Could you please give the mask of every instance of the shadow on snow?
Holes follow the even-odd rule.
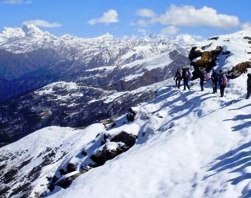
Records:
[[[212,166],[208,171],[213,171],[214,173],[210,175],[203,179],[206,179],[220,173],[224,171],[226,171],[229,173],[234,173],[235,177],[227,181],[232,183],[230,184],[235,185],[236,185],[244,181],[246,181],[250,182],[251,180],[251,174],[246,170],[251,168],[251,142],[248,142],[232,150],[217,158],[216,159],[217,163]],[[251,190],[247,183],[245,188],[243,189],[241,198],[246,198],[251,197]],[[238,174],[238,176],[235,175]]]
[[[249,128],[251,125],[251,120],[249,121],[247,121],[243,123],[243,122],[242,123],[232,127],[232,130],[235,131],[240,131],[246,128]],[[245,121],[243,120],[251,119],[251,116],[249,115],[238,115],[236,116],[232,119],[227,119],[223,121],[243,121]]]

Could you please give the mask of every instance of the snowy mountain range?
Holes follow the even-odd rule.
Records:
[[[55,66],[64,75],[46,82],[46,86],[1,103],[0,108],[0,136],[6,142],[23,138],[0,148],[0,197],[96,197],[172,197],[176,198],[191,197],[197,198],[206,197],[239,197],[246,198],[251,197],[251,167],[250,163],[251,141],[251,108],[250,101],[245,99],[246,89],[246,72],[250,72],[250,31],[245,31],[214,37],[202,42],[193,42],[189,39],[183,45],[177,40],[163,40],[158,37],[135,41],[137,45],[131,40],[120,40],[108,35],[93,39],[84,39],[68,36],[57,38],[32,26],[5,30],[1,33],[0,46],[3,51],[17,55],[32,53],[38,49],[47,51],[49,46],[61,56],[59,46],[69,38],[68,46],[74,48],[71,57],[67,47],[61,51],[68,61]],[[203,93],[200,89],[196,71],[202,66],[210,73],[212,68],[225,70],[229,79],[225,97],[220,98],[218,94],[212,94],[211,82],[207,81]],[[193,71],[193,80],[191,84],[191,91],[183,91],[174,87],[173,76],[178,67],[191,63]],[[128,107],[132,107],[136,114],[135,121],[130,121],[125,113]],[[107,50],[113,54],[122,50],[116,57],[107,55]],[[123,51],[130,43],[135,45]],[[93,64],[93,55],[99,52]],[[91,58],[83,59],[83,53]],[[32,74],[37,77],[38,73],[34,70]],[[69,126],[73,127],[61,127],[52,125]],[[51,68],[56,69],[52,61]],[[52,41],[50,46],[46,41]],[[32,132],[29,136],[22,137]],[[74,64],[66,66],[70,62]]]
[[[43,31],[32,25],[26,25],[21,28],[6,28],[0,35],[0,48],[3,52],[3,58],[0,57],[1,66],[0,75],[0,98],[5,99],[0,106],[0,121],[1,125],[0,138],[0,143],[7,142],[12,142],[34,131],[44,127],[53,125],[77,127],[82,127],[123,113],[129,107],[150,99],[156,90],[156,86],[143,93],[139,91],[142,87],[146,87],[171,77],[176,68],[189,63],[187,56],[189,51],[195,40],[187,35],[179,36],[174,39],[169,38],[151,37],[140,39],[118,39],[108,34],[97,38],[89,39],[68,36],[57,37]],[[106,96],[114,94],[117,100],[107,102]],[[75,88],[66,89],[74,84]],[[126,105],[117,107],[121,102]],[[5,100],[11,95],[12,99]],[[54,91],[48,93],[47,89]]]
[[[189,50],[191,46],[195,41],[191,36],[185,35],[176,37],[175,39],[171,38],[151,37],[143,39],[135,39],[131,38],[125,39],[118,39],[109,34],[104,35],[96,38],[80,38],[69,35],[65,35],[61,37],[57,37],[47,32],[44,32],[35,26],[33,25],[25,25],[21,28],[5,28],[0,35],[0,48],[5,57],[8,56],[12,56],[10,62],[3,62],[1,68],[0,77],[6,80],[11,80],[23,77],[46,74],[52,74],[58,77],[61,76],[58,73],[69,76],[69,71],[74,77],[85,76],[81,73],[88,69],[92,69],[106,66],[110,71],[114,67],[120,67],[138,60],[140,60],[164,53],[171,52],[177,50],[179,53],[184,54]]]
[[[68,35],[57,37],[47,32],[44,32],[33,25],[25,25],[21,28],[5,28],[0,35],[0,96],[0,100],[4,100],[8,98],[35,90],[50,83],[60,81],[80,81],[92,86],[99,87],[106,87],[119,81],[124,81],[125,75],[128,76],[128,72],[137,74],[142,76],[145,72],[154,68],[147,68],[143,67],[145,60],[163,54],[167,55],[171,53],[171,58],[167,57],[158,68],[162,68],[175,61],[179,58],[178,64],[183,64],[188,60],[184,57],[183,59],[176,56],[186,56],[188,52],[195,40],[190,36],[184,35],[173,38],[150,37],[142,39],[131,38],[123,39],[118,39],[108,34],[95,38],[81,38]],[[116,89],[121,89],[120,84]]]

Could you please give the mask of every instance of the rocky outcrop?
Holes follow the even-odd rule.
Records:
[[[251,68],[251,62],[249,61],[245,61],[247,62],[243,62],[238,64],[231,69],[233,70],[228,71],[227,74],[228,78],[234,79],[235,78],[239,77],[241,74],[246,73],[248,68]]]
[[[223,49],[222,47],[218,46],[215,50],[209,51],[201,51],[195,47],[192,48],[189,54],[189,58],[194,69],[194,71],[192,79],[193,80],[199,77],[199,71],[201,68],[205,68],[208,73],[215,65],[216,67],[216,62],[218,57],[221,53]],[[209,46],[204,46],[201,48],[205,49],[211,46],[211,44],[207,45]]]
[[[194,68],[194,70],[198,70],[200,68],[204,68],[208,71],[210,71],[216,64],[217,57],[219,56],[222,51],[222,47],[218,46],[215,50],[211,51],[207,51],[201,52],[197,50],[195,49],[197,48],[192,48],[191,52],[190,50],[189,58],[192,62],[191,63]],[[197,60],[193,60],[197,58],[199,59]]]
[[[198,72],[200,68],[205,68],[207,72],[211,71],[211,69],[215,66],[218,59],[220,55],[226,59],[230,56],[231,56],[231,52],[229,51],[223,50],[223,48],[219,46],[215,50],[202,52],[195,47],[191,49],[189,56],[190,61],[191,59],[191,64],[194,68],[193,76],[192,80],[198,78],[199,76],[199,72]],[[245,61],[247,62],[242,62],[233,67],[230,71],[226,71],[227,75],[228,78],[233,79],[239,77],[241,74],[246,73],[248,68],[251,68],[251,62],[249,61]],[[210,47],[210,43],[209,46],[204,46],[204,49],[208,47]],[[249,36],[248,38],[245,39],[249,39]]]
[[[49,181],[48,186],[49,191],[54,191],[55,187],[59,186],[64,189],[69,187],[74,179],[83,174],[94,168],[104,165],[107,161],[112,159],[128,150],[133,147],[136,142],[137,136],[124,131],[121,132],[112,136],[108,134],[99,134],[94,141],[80,152],[84,160],[82,160],[81,164],[75,164],[68,162],[62,165],[55,174],[52,178],[48,178]],[[43,192],[40,196],[45,196],[47,192]],[[79,161],[81,161],[81,157],[78,154]],[[77,165],[81,169],[76,169]]]
[[[189,57],[191,64],[194,68],[193,76],[192,80],[199,77],[199,72],[198,72],[200,68],[205,68],[208,73],[211,69],[217,65],[218,70],[222,69],[227,75],[228,79],[233,79],[238,77],[242,74],[247,72],[247,69],[251,67],[250,64],[251,63],[249,54],[251,54],[249,45],[251,42],[250,32],[241,31],[230,35],[225,35],[209,38],[208,41],[203,41],[203,44],[194,47],[190,50]]]
[[[136,140],[137,137],[134,135],[127,133],[123,131],[122,132],[114,136],[110,139],[111,142],[115,142],[119,143],[120,142],[124,143],[124,144],[123,148],[126,149],[123,151],[127,151],[126,150],[127,149],[131,147],[135,144]]]

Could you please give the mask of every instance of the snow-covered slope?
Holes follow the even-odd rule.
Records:
[[[72,151],[75,147],[79,149],[79,145],[84,144],[94,139],[98,131],[102,131],[105,127],[101,124],[95,124],[84,130],[79,129],[65,128],[55,126],[42,129],[22,139],[17,142],[1,148],[0,165],[0,197],[27,197],[32,194],[32,198],[34,195],[32,192],[34,187],[42,182],[43,183],[50,174],[57,169],[65,155]],[[9,192],[6,195],[5,192]]]
[[[244,99],[244,94],[235,93],[235,79],[228,89],[226,98],[219,98],[217,95],[211,94],[211,89],[207,88],[205,92],[200,92],[198,86],[194,85],[191,91],[184,92],[173,88],[169,86],[159,90],[157,97],[150,103],[137,107],[139,112],[136,121],[127,126],[129,131],[134,125],[138,125],[138,133],[139,137],[136,144],[132,149],[111,161],[101,167],[93,169],[77,178],[67,190],[62,189],[51,197],[78,197],[82,196],[95,197],[173,197],[177,198],[182,197],[251,197],[251,182],[250,178],[251,170],[250,161],[251,143],[251,121],[250,112],[251,108],[250,101]],[[243,93],[245,89],[245,83],[242,88]],[[116,130],[123,130],[123,125],[121,129],[117,128]]]
[[[55,152],[57,157],[63,151],[64,155],[58,158],[49,165],[42,168],[41,172],[35,181],[31,181],[32,196],[45,192],[47,182],[46,177],[52,177],[60,167],[64,167],[69,162],[78,167],[79,175],[67,189],[55,188],[53,192],[49,193],[49,197],[86,197],[171,197],[177,198],[190,197],[226,197],[240,197],[247,198],[251,196],[251,167],[250,163],[251,141],[251,118],[250,114],[251,108],[250,101],[245,99],[246,83],[246,74],[236,79],[231,80],[226,90],[226,97],[222,98],[212,93],[210,81],[207,83],[205,91],[201,93],[197,80],[193,83],[191,91],[182,91],[174,88],[171,81],[163,82],[155,97],[151,102],[142,104],[134,108],[138,113],[134,122],[125,122],[119,118],[113,128],[105,127],[101,124],[95,124],[84,130],[75,130],[60,128],[52,128],[44,129],[8,146],[1,148],[1,153],[7,154],[19,150],[25,145],[24,149],[28,148],[26,155],[32,155],[33,161],[19,170],[18,175],[23,175],[35,165],[37,153],[31,154],[31,150],[39,150],[38,154],[45,148],[38,144],[32,143],[40,141],[38,137],[41,137],[41,142],[45,138],[47,147],[54,148],[59,147]],[[86,172],[81,170],[86,162],[88,156],[103,148],[98,146],[99,137],[105,134],[113,135],[123,131],[134,134],[138,137],[135,145],[129,150],[100,166],[94,166]],[[7,160],[7,165],[1,169],[5,172],[14,167],[15,161],[22,161],[22,154],[18,154]],[[16,186],[3,180],[3,173],[0,179],[4,187],[8,186],[6,196],[11,194]],[[117,146],[108,138],[105,147],[115,151]],[[10,182],[21,182],[17,176]],[[69,132],[59,136],[60,130]],[[29,179],[24,177],[22,181],[26,183]],[[6,163],[3,159],[1,165]],[[84,150],[87,154],[81,154]]]
[[[146,94],[147,100],[150,93],[156,92],[154,99],[149,102],[142,103],[133,108],[137,113],[136,118],[132,123],[125,120],[125,115],[116,119],[114,124],[110,125],[96,124],[84,129],[77,129],[53,127],[43,129],[10,145],[0,148],[1,157],[0,162],[0,195],[4,197],[32,197],[42,194],[53,198],[62,197],[172,197],[176,198],[191,197],[241,197],[246,198],[251,197],[251,167],[250,163],[251,141],[251,108],[250,101],[245,99],[246,85],[246,74],[239,73],[238,77],[229,81],[224,99],[212,93],[211,83],[207,82],[205,91],[201,92],[197,80],[193,81],[191,91],[182,91],[173,87],[173,82],[171,77],[178,66],[179,52],[175,51],[151,55],[146,52],[146,57],[123,63],[120,67],[109,65],[87,68],[85,75],[80,77],[77,82],[58,82],[49,85],[9,103],[3,105],[2,115],[6,115],[6,109],[10,108],[10,117],[0,116],[7,123],[11,120],[20,124],[20,116],[13,119],[24,106],[23,115],[28,115],[29,120],[24,119],[23,127],[29,126],[45,118],[55,119],[53,123],[61,121],[73,121],[76,113],[83,112],[80,116],[87,116],[85,109],[80,101],[85,98],[87,103],[99,105],[89,106],[94,112],[87,110],[88,118],[92,119],[95,111],[102,112],[105,104],[106,110],[110,108],[112,116],[115,111],[128,108],[128,102],[135,102],[135,96],[142,98],[142,94]],[[248,31],[213,38],[198,45],[199,53],[198,57],[191,59],[192,63],[204,63],[214,67],[211,57],[215,58],[215,63],[217,70],[223,68],[228,71],[237,64],[249,61],[249,51],[250,40]],[[123,138],[128,137],[125,133],[138,139],[129,146],[115,136],[121,133]],[[94,85],[102,79],[102,75],[106,75],[107,87],[94,88],[86,85]],[[109,34],[96,39],[109,47],[113,39]],[[10,33],[23,39],[28,36],[24,33],[14,33],[11,29]],[[28,35],[35,38],[42,35],[35,29]],[[154,71],[162,77],[149,83]],[[52,110],[56,105],[61,106],[54,111],[54,117],[50,117]],[[11,124],[15,130],[21,130],[15,124]],[[145,44],[141,50],[150,51]],[[63,115],[66,120],[62,119],[56,114]],[[218,45],[220,50],[214,53]],[[13,130],[9,124],[7,130]],[[162,64],[167,59],[168,65]],[[39,142],[42,138],[41,145],[33,142]],[[91,99],[88,94],[96,96]],[[102,60],[107,56],[102,54]],[[123,60],[128,60],[128,55]],[[73,70],[77,72],[82,70]],[[171,62],[176,57],[175,61]]]

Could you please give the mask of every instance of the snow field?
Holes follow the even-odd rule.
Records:
[[[234,197],[250,195],[250,164],[247,163],[250,159],[249,154],[251,150],[251,144],[249,143],[251,139],[250,128],[251,119],[250,112],[251,108],[250,101],[243,99],[244,94],[240,96],[233,84],[229,85],[227,94],[225,98],[221,98],[217,95],[211,94],[211,87],[206,88],[204,92],[197,91],[181,91],[171,87],[171,85],[159,90],[155,99],[151,102],[147,104],[143,104],[136,108],[139,112],[137,119],[134,124],[140,126],[138,143],[131,149],[100,167],[93,169],[77,178],[69,188],[65,190],[61,190],[50,197],[68,197],[72,196],[77,197],[85,196],[92,197],[162,197],[199,197]],[[225,155],[235,149],[245,144],[249,144],[245,148],[245,154],[241,155],[243,149],[227,157]],[[245,83],[241,88],[245,91]],[[194,90],[200,85],[194,85]],[[130,124],[127,126],[130,131]]]

